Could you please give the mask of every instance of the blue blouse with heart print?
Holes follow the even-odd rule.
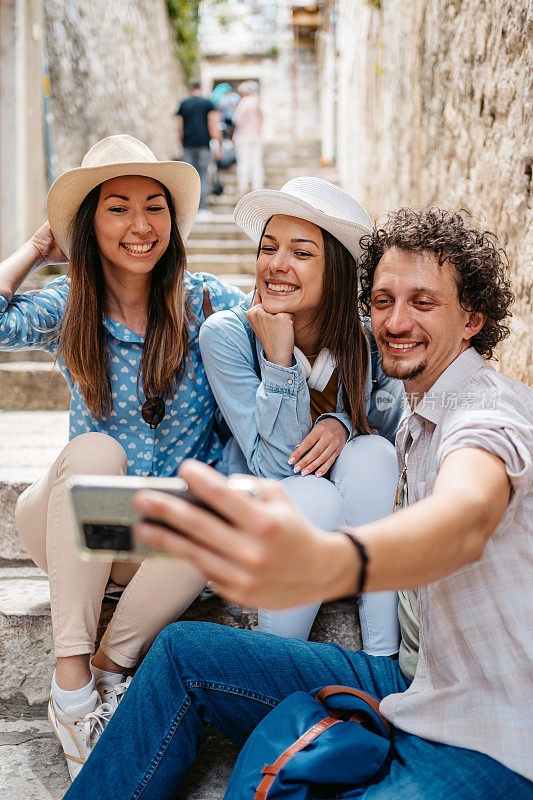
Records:
[[[137,396],[137,378],[144,339],[120,323],[104,317],[109,356],[109,374],[112,390],[113,409],[107,418],[95,419],[88,409],[83,396],[60,358],[58,364],[71,389],[69,438],[88,432],[101,432],[110,435],[122,445],[127,455],[128,474],[142,476],[170,476],[175,474],[180,462],[187,457],[213,464],[222,454],[222,445],[214,428],[215,401],[209,386],[201,359],[198,343],[199,328],[204,319],[202,306],[204,286],[208,291],[214,311],[231,308],[242,299],[243,293],[208,273],[185,273],[184,286],[187,300],[193,315],[189,324],[189,346],[190,362],[172,400],[167,400],[165,417],[154,431],[142,418],[141,407],[145,399],[140,385]],[[13,295],[11,300],[0,293],[0,349],[22,350],[41,349],[56,355],[58,338],[50,333],[63,318],[69,287],[69,279],[62,277],[53,281],[42,290]]]

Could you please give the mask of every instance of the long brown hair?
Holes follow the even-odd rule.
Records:
[[[335,359],[338,375],[342,388],[344,405],[351,421],[352,432],[358,431],[362,434],[373,434],[372,428],[368,422],[365,405],[365,389],[367,370],[369,366],[367,338],[357,311],[358,305],[358,288],[357,263],[349,251],[329,232],[320,228],[323,237],[325,262],[321,302],[309,323],[310,327],[318,332],[320,347],[329,349]],[[270,220],[268,220],[262,233],[259,245],[258,256],[261,248],[264,232]]]
[[[78,384],[93,418],[107,417],[113,408],[110,380],[108,372],[109,363],[106,333],[103,320],[105,295],[105,282],[93,222],[99,199],[101,184],[88,194],[82,203],[72,223],[71,253],[68,274],[71,283],[59,337],[58,355],[62,357],[73,381]],[[148,304],[148,318],[137,383],[137,394],[141,385],[146,398],[171,397],[184,371],[188,350],[187,322],[190,316],[184,292],[185,249],[177,226],[172,198],[167,189],[163,186],[171,220],[170,242],[166,250],[153,269]]]

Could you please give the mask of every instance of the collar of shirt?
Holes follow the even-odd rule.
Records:
[[[451,362],[439,377],[433,386],[426,392],[413,410],[401,422],[397,436],[396,443],[400,467],[403,468],[405,447],[409,432],[415,442],[418,438],[420,431],[426,420],[436,426],[448,408],[446,397],[452,393],[457,393],[471,375],[478,369],[486,365],[485,359],[472,347],[471,346]]]
[[[468,378],[479,368],[485,366],[485,359],[471,346],[453,360],[440,376],[432,387],[426,392],[413,410],[412,415],[424,418],[437,425],[448,408],[446,401],[446,395],[458,392]]]
[[[135,332],[128,328],[123,324],[111,319],[106,315],[104,315],[104,326],[109,333],[116,339],[122,342],[143,344],[145,339]]]

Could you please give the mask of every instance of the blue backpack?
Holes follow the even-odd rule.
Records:
[[[300,691],[290,695],[265,716],[249,737],[237,760],[223,800],[315,800],[319,798],[356,798],[362,793],[364,784],[385,774],[385,767],[390,747],[390,724],[379,714],[379,702],[368,694],[346,686],[326,686],[309,693]]]

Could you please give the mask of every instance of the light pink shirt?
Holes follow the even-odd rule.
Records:
[[[380,710],[395,726],[424,738],[483,752],[531,780],[533,771],[533,391],[521,383],[496,372],[470,347],[445,370],[433,387],[400,426],[396,442],[399,463],[403,469],[405,445],[409,430],[414,440],[407,461],[409,504],[431,495],[440,466],[449,453],[461,447],[480,448],[498,456],[504,463],[512,486],[511,500],[500,524],[488,541],[481,559],[419,590],[420,648],[415,678],[407,691],[384,698]]]
[[[235,135],[236,139],[247,138],[259,139],[261,135],[261,128],[262,120],[258,98],[255,96],[245,96],[240,101],[233,115],[233,122],[235,126]]]

